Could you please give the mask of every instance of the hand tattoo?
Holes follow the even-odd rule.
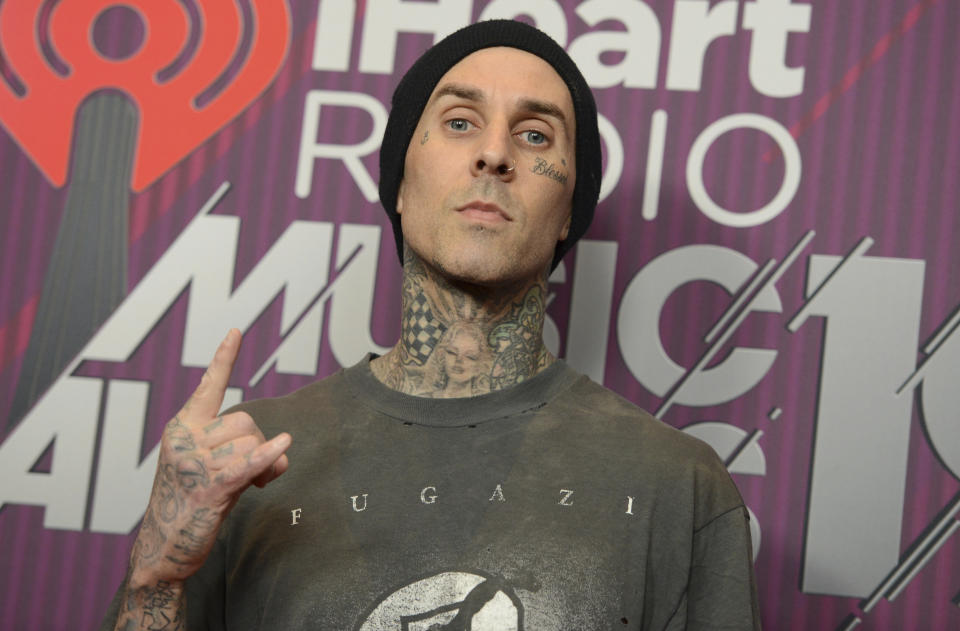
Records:
[[[179,565],[190,564],[191,560],[201,555],[208,544],[217,524],[217,518],[209,508],[200,508],[193,513],[188,524],[180,530],[174,548],[186,558],[186,560],[167,555],[167,559]]]
[[[233,454],[234,450],[234,446],[232,442],[231,442],[214,449],[211,453],[211,455],[215,460],[224,456]]]

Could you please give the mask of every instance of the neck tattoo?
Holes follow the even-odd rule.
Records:
[[[405,247],[403,280],[401,338],[389,353],[370,364],[375,376],[389,387],[412,395],[432,397],[458,397],[473,396],[508,388],[535,375],[553,362],[554,358],[545,348],[542,337],[545,308],[546,276],[511,291],[499,292],[456,286],[427,266]]]

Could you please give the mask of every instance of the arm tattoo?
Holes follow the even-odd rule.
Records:
[[[132,590],[128,589],[125,609],[118,621],[117,628],[126,630],[145,629],[152,631],[177,631],[185,629],[185,604],[182,594],[177,593],[168,581],[159,581],[156,586],[144,587]]]

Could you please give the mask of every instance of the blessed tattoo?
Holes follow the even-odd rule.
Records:
[[[566,184],[568,177],[567,173],[563,172],[556,167],[555,163],[549,163],[540,157],[536,157],[534,166],[531,168],[531,172],[535,174],[544,176],[555,181],[560,184]]]

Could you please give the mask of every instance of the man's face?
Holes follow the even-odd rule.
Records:
[[[500,47],[480,50],[461,60],[440,79],[425,109],[407,151],[397,206],[401,216],[404,241],[421,259],[452,279],[490,286],[527,281],[547,271],[557,242],[567,237],[575,178],[575,119],[571,97],[564,82],[548,63],[529,53],[512,48]]]

